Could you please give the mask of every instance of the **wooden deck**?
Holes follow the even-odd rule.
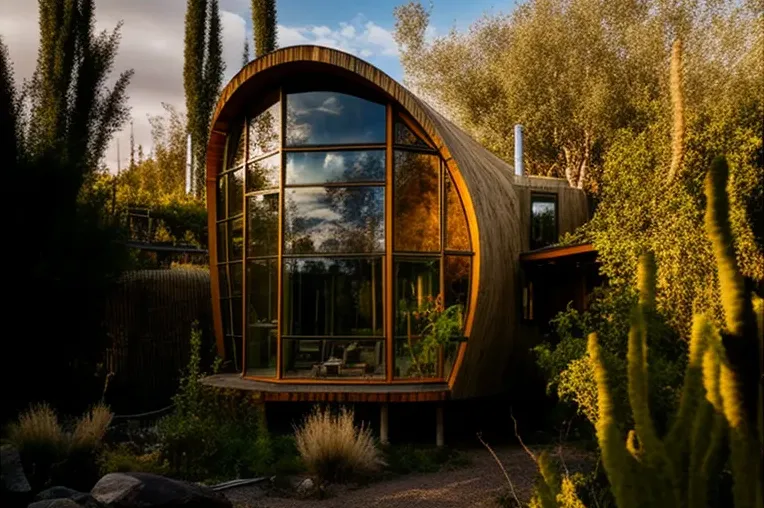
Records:
[[[219,374],[203,378],[203,384],[216,387],[254,392],[253,396],[266,402],[278,401],[343,402],[417,402],[440,401],[448,399],[450,393],[447,383],[428,383],[384,384],[360,383],[347,384],[331,383],[293,383],[281,381],[275,382],[260,381],[243,378],[240,374]]]

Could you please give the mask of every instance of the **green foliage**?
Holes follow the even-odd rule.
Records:
[[[462,453],[457,450],[446,447],[423,447],[411,445],[392,445],[383,448],[384,459],[387,465],[386,469],[397,474],[424,473],[432,473],[462,467],[469,463],[469,459]]]
[[[193,173],[192,177],[195,196],[200,198],[204,196],[206,189],[205,179],[206,171],[206,150],[212,113],[221,87],[224,64],[222,57],[222,44],[218,0],[188,0],[185,22],[184,72],[183,77],[188,125],[188,132],[191,136]]]
[[[100,457],[99,462],[100,474],[103,475],[116,472],[144,472],[162,475],[166,475],[170,473],[169,466],[167,462],[162,459],[159,451],[144,453],[136,450],[129,444],[124,443],[112,448],[106,449]]]
[[[276,9],[275,0],[251,0],[251,9],[254,43],[255,57],[259,57],[276,50],[277,30]]]
[[[726,457],[725,442],[729,442],[729,457],[733,480],[732,493],[735,507],[760,508],[764,505],[761,480],[761,436],[762,390],[760,383],[761,336],[764,331],[763,320],[755,315],[754,308],[761,309],[761,299],[746,286],[736,262],[727,191],[728,166],[723,158],[716,158],[706,178],[706,228],[712,245],[721,286],[726,326],[719,331],[703,313],[697,313],[693,321],[688,360],[679,404],[670,427],[664,435],[657,430],[648,398],[649,382],[647,337],[649,332],[647,317],[654,311],[657,281],[654,256],[650,253],[642,255],[637,273],[639,299],[631,314],[627,356],[628,398],[634,424],[624,441],[622,421],[615,405],[608,367],[596,332],[590,335],[587,346],[597,384],[598,416],[596,427],[602,458],[616,503],[619,508],[649,506],[707,506],[722,475]],[[554,502],[549,494],[564,490],[564,478],[562,486],[539,464],[547,486],[539,491],[540,506],[565,506],[558,496]]]
[[[172,475],[193,481],[208,480],[213,481],[271,473],[275,471],[293,471],[301,469],[293,443],[288,439],[271,437],[267,431],[263,406],[241,392],[219,389],[202,385],[201,354],[201,333],[197,329],[191,335],[191,355],[187,369],[181,381],[179,390],[174,399],[175,411],[158,422],[159,450],[161,461],[166,461],[167,469]]]
[[[97,33],[93,0],[40,0],[40,45],[36,70],[22,90],[14,89],[7,53],[1,50],[0,85],[2,100],[15,106],[0,108],[2,165],[11,180],[6,184],[26,197],[8,209],[6,236],[24,252],[8,283],[16,291],[8,312],[21,322],[35,323],[23,341],[15,341],[6,352],[0,372],[12,376],[23,363],[32,361],[56,383],[14,383],[13,377],[3,382],[17,386],[5,401],[14,409],[44,398],[63,411],[79,412],[97,396],[104,385],[99,373],[106,337],[100,321],[106,294],[127,263],[127,251],[118,243],[120,233],[105,212],[107,197],[98,168],[111,137],[128,117],[126,89],[133,71],[110,75],[119,44],[119,25],[114,31]]]

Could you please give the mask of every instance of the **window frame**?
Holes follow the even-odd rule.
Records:
[[[529,246],[530,250],[534,250],[556,244],[559,239],[559,198],[556,192],[531,191],[529,202],[529,228],[528,232]],[[546,245],[537,246],[534,241],[533,236],[533,223],[534,219],[533,206],[537,202],[550,203],[550,202],[554,204],[554,235],[556,240]]]

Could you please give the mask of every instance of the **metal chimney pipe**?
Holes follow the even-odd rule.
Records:
[[[514,156],[515,174],[520,176],[524,175],[523,158],[523,126],[517,123],[514,127],[514,133],[515,141]]]

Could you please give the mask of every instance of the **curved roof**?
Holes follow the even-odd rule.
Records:
[[[499,384],[497,377],[504,372],[512,344],[511,331],[517,323],[514,317],[516,272],[515,267],[520,250],[519,201],[513,185],[513,168],[486,149],[399,83],[372,65],[350,54],[334,49],[315,46],[293,46],[280,49],[250,62],[224,88],[214,111],[207,153],[207,180],[208,196],[214,192],[216,175],[222,161],[226,135],[231,121],[236,120],[248,99],[273,87],[300,73],[331,74],[338,78],[357,82],[360,87],[374,88],[402,107],[424,130],[439,151],[448,166],[464,204],[470,226],[470,233],[474,250],[471,310],[466,324],[469,346],[461,350],[454,369],[459,374],[450,382],[455,396],[468,396],[476,392],[485,393],[485,387]],[[504,344],[497,349],[494,343],[498,340]]]

